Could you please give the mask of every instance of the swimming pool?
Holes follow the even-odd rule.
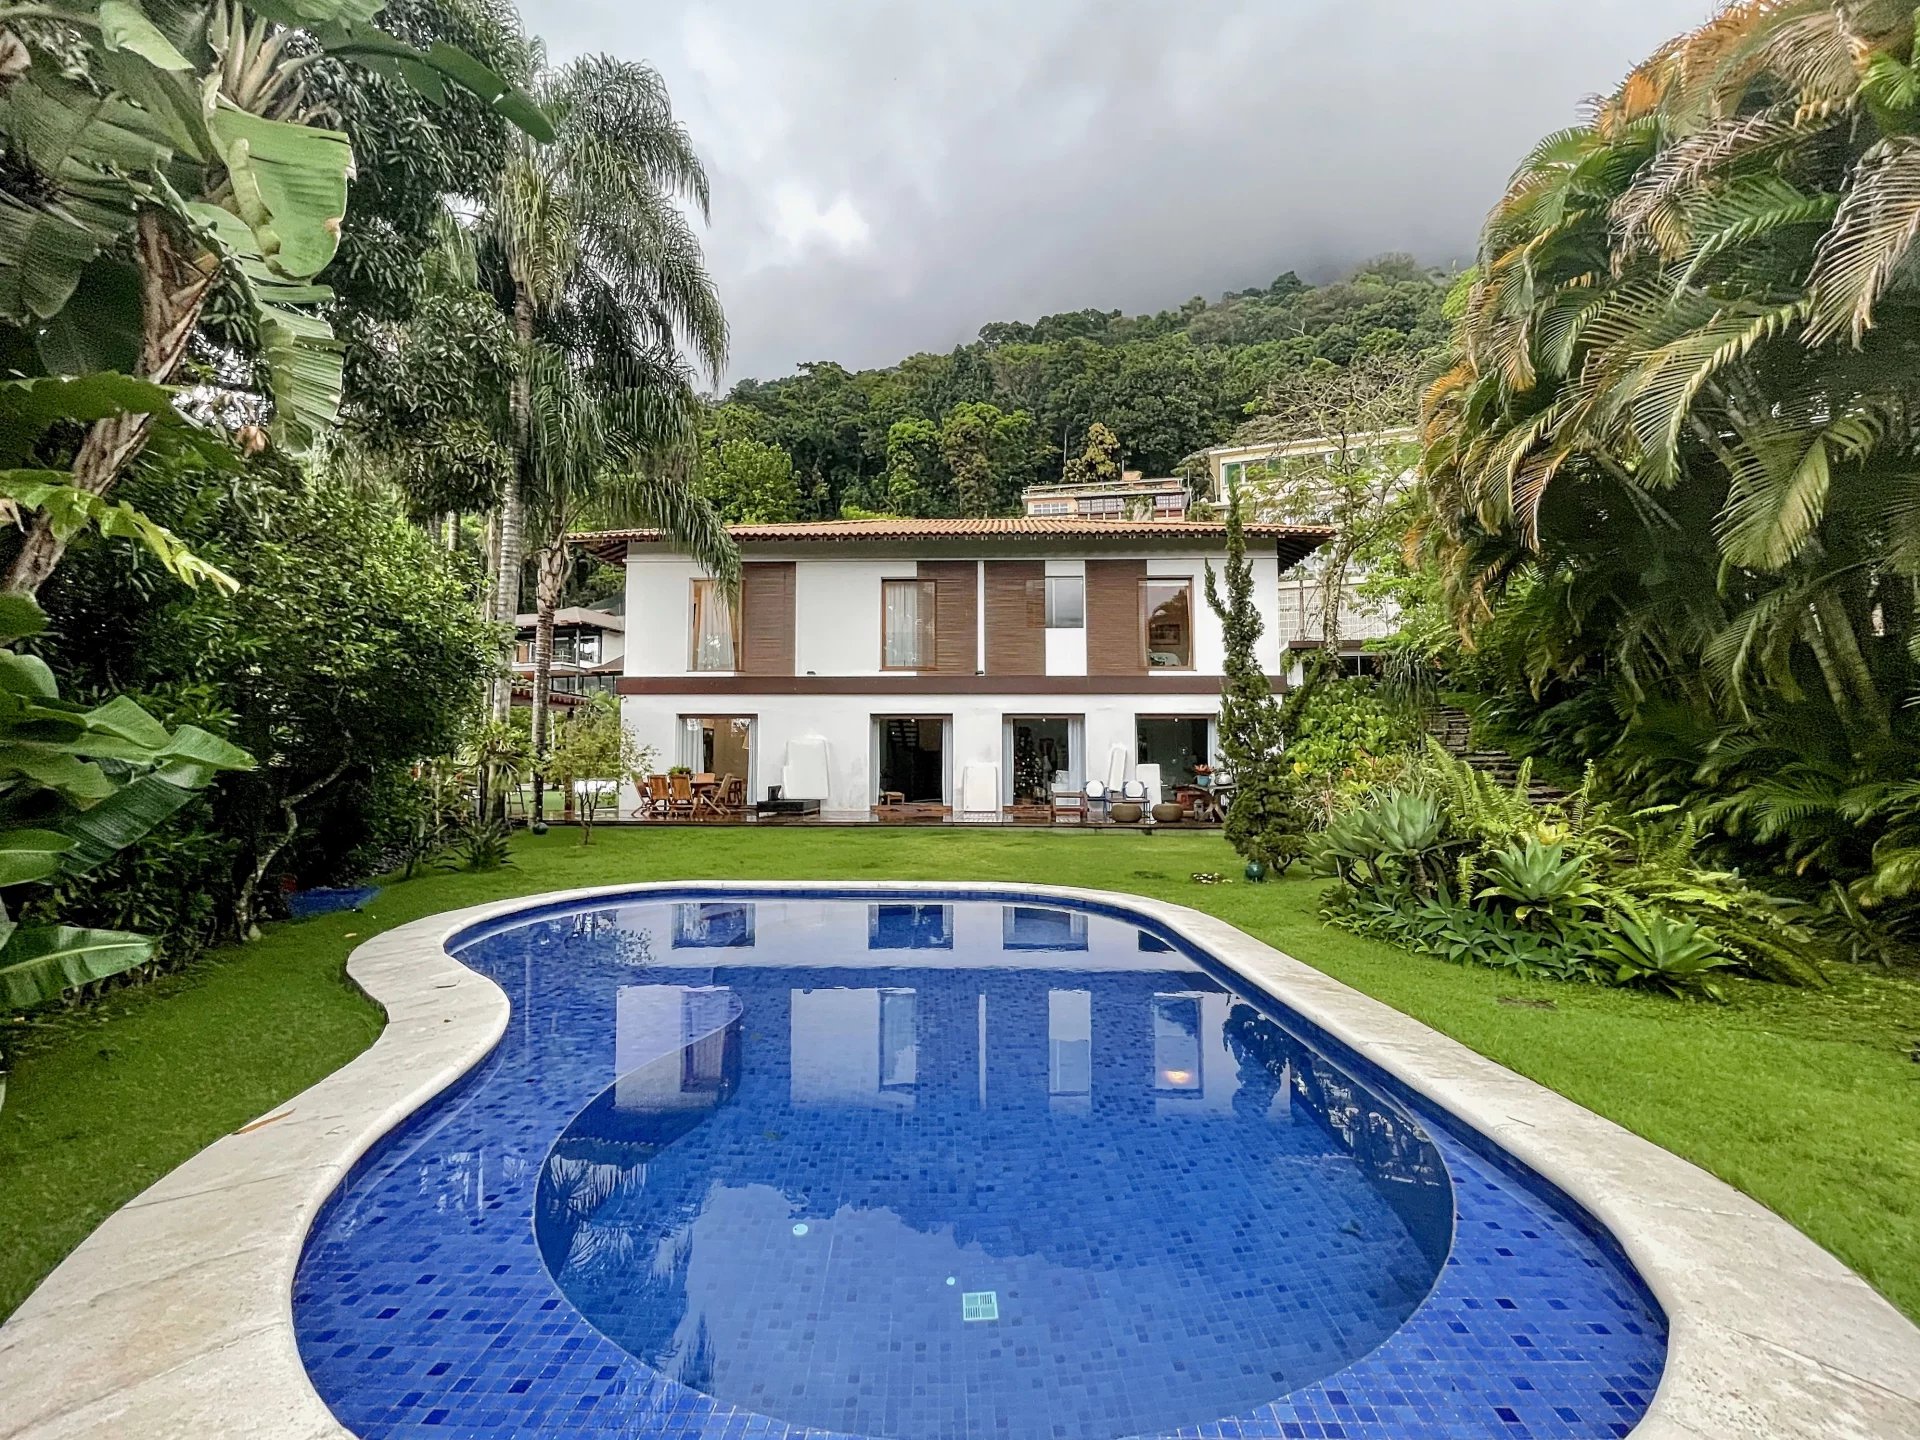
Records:
[[[713,1435],[1111,1437],[1145,1434],[1622,1436],[1645,1412],[1665,1360],[1664,1321],[1628,1265],[1564,1198],[1370,1065],[1164,931],[1108,906],[933,895],[700,892],[578,902],[515,915],[458,937],[456,954],[507,990],[514,1016],[492,1057],[363,1160],[312,1233],[295,1286],[295,1328],[314,1385],[347,1427],[364,1436]]]

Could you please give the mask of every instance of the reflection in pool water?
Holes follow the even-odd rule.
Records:
[[[943,898],[936,902],[782,898],[626,903],[493,928],[458,952],[511,991],[516,1021],[492,1066],[357,1183],[316,1232],[295,1302],[304,1353],[322,1393],[361,1434],[719,1434],[730,1410],[848,1435],[1103,1440],[1276,1412],[1276,1397],[1361,1393],[1355,1361],[1479,1344],[1477,1314],[1438,1341],[1407,1327],[1447,1265],[1457,1215],[1449,1160],[1489,1191],[1480,1164],[1305,1042],[1286,1016],[1136,924],[1088,909]],[[1596,1288],[1609,1302],[1601,1371],[1607,1424],[1636,1414],[1658,1373],[1658,1319],[1573,1226],[1547,1219],[1525,1235],[1573,1254],[1573,1279],[1548,1286],[1563,1308]],[[1436,1374],[1445,1402],[1421,1394],[1400,1360],[1399,1402],[1424,1415],[1447,1403],[1499,1415],[1478,1381]],[[1514,1369],[1547,1333],[1531,1317],[1490,1328]],[[1467,1312],[1514,1305],[1526,1282],[1502,1280],[1502,1296],[1464,1298]],[[495,1225],[531,1211],[535,1259]],[[1471,1245],[1515,1218],[1484,1219],[1477,1199]]]
[[[1139,949],[1131,926],[1043,906],[871,907],[864,930],[899,942],[961,947],[965,968],[842,968],[829,915],[809,939],[710,978],[737,1001],[740,1017],[621,1078],[572,1121],[547,1158],[535,1213],[540,1252],[564,1293],[609,1339],[684,1385],[798,1424],[876,1435],[1130,1435],[1232,1413],[1341,1368],[1395,1331],[1430,1287],[1447,1250],[1452,1205],[1444,1166],[1421,1130],[1189,964]],[[994,1295],[992,1326],[966,1319],[965,1296]],[[711,1003],[711,991],[683,991],[661,1003]],[[1002,953],[982,956],[978,942],[999,930]],[[1053,954],[1086,957],[1072,969],[1048,968]]]

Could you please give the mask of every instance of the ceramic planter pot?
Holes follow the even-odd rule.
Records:
[[[1143,807],[1137,803],[1127,802],[1120,802],[1111,805],[1109,812],[1110,819],[1116,823],[1125,824],[1138,824],[1144,816]]]
[[[1154,805],[1152,810],[1153,818],[1157,823],[1170,824],[1184,822],[1187,813],[1180,805],[1169,802]]]

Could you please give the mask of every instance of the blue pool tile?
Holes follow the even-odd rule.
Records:
[[[1103,914],[962,903],[881,919],[892,903],[783,901],[748,906],[709,898],[553,915],[476,940],[462,956],[508,989],[516,1014],[500,1049],[464,1086],[412,1120],[362,1164],[315,1231],[297,1281],[296,1320],[314,1382],[344,1422],[363,1435],[763,1437],[902,1435],[1297,1437],[1606,1436],[1629,1431],[1660,1378],[1664,1321],[1614,1249],[1556,1195],[1415,1102],[1388,1100],[1304,1042],[1325,1038],[1165,943],[1151,950]],[[917,1297],[915,1265],[952,1264],[957,1284]],[[1000,1318],[963,1322],[959,1294],[991,1289]]]

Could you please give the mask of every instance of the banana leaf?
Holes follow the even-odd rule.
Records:
[[[70,875],[86,874],[149,833],[153,828],[184,807],[194,792],[150,774],[138,777],[101,802],[60,822],[68,848],[59,858],[58,872]],[[4,844],[5,832],[0,832],[0,844]]]
[[[69,852],[75,847],[73,838],[52,830],[20,828],[16,829],[0,829],[0,888],[45,880],[60,872]]]
[[[334,258],[347,205],[347,176],[352,167],[352,152],[345,134],[319,127],[265,119],[222,101],[207,121],[227,164],[236,210],[252,231],[261,257],[278,273],[295,280],[309,280]]]
[[[133,0],[103,0],[98,10],[103,42],[110,49],[125,49],[137,54],[159,69],[173,71],[191,71],[192,65],[153,23]]]
[[[152,959],[157,943],[148,937],[122,932],[56,926],[15,929],[0,950],[0,997],[9,1007],[25,1007],[56,999],[67,990],[125,972]]]

